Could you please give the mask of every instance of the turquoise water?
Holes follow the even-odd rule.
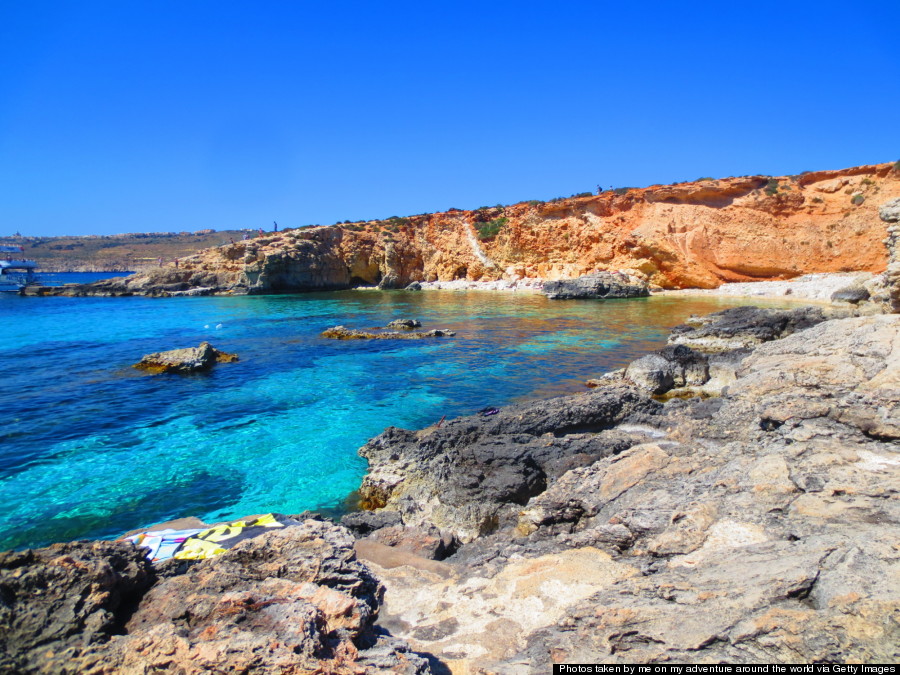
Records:
[[[111,537],[137,527],[191,514],[210,521],[269,511],[291,513],[318,508],[341,508],[366,471],[356,449],[390,425],[413,428],[525,398],[583,391],[583,381],[663,345],[669,328],[693,313],[706,313],[739,303],[735,300],[651,298],[621,301],[547,301],[544,297],[481,292],[352,292],[228,298],[26,298],[0,294],[0,505],[0,550],[81,538]],[[203,340],[241,357],[238,363],[221,365],[208,374],[190,376],[148,375],[130,368],[145,353],[199,344]],[[380,327],[396,317],[418,317],[426,327],[457,330],[456,338],[416,341],[329,341],[318,334],[336,323],[358,328]]]

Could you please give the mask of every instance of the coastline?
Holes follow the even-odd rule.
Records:
[[[342,648],[365,673],[545,672],[549,653],[554,661],[615,663],[694,662],[699,658],[742,663],[822,659],[838,653],[844,661],[892,662],[898,641],[888,622],[900,602],[879,584],[894,563],[888,532],[895,507],[884,499],[900,490],[899,372],[890,355],[900,336],[900,315],[855,316],[852,308],[803,307],[787,310],[737,307],[674,330],[666,349],[641,357],[616,377],[591,392],[505,406],[493,415],[472,415],[416,431],[388,428],[359,451],[370,463],[360,494],[370,510],[346,514],[339,526],[310,513],[288,517],[297,523],[241,542],[211,559],[150,565],[136,547],[124,542],[62,543],[35,551],[0,554],[0,577],[30,604],[29,620],[10,629],[18,657],[58,668],[58,653],[79,668],[132,668],[139,664],[252,664],[263,645],[270,645],[268,659],[331,660],[345,657],[310,645],[340,637]],[[86,584],[105,589],[80,610],[86,628],[93,613],[130,614],[124,633],[109,635],[100,628],[88,650],[57,641],[28,652],[35,620],[57,629],[69,619],[51,617]],[[63,574],[69,580],[42,598],[27,591],[40,577]],[[650,396],[660,373],[670,373],[664,386],[689,395],[662,403]],[[307,632],[298,633],[268,619],[269,606],[296,618]],[[712,395],[692,395],[690,389],[703,380],[717,389]],[[174,616],[191,616],[188,632],[177,633]],[[321,617],[316,629],[299,619],[308,610]],[[621,651],[622,633],[639,636]],[[223,643],[215,635],[241,635]]]

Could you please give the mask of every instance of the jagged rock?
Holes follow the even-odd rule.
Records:
[[[883,204],[879,210],[880,218],[889,224],[887,231],[888,235],[884,242],[888,250],[888,264],[883,276],[887,298],[886,302],[887,310],[894,313],[900,313],[900,223],[900,197]]]
[[[900,198],[897,198],[886,202],[879,207],[879,216],[884,222],[891,223],[900,222]]]
[[[647,282],[625,274],[614,272],[601,272],[572,279],[544,282],[542,289],[549,299],[602,299],[644,297],[649,295],[649,287]]]
[[[900,386],[900,315],[885,315],[825,321],[749,350],[709,356],[710,376],[731,381],[721,398],[672,400],[652,415],[638,414],[608,432],[631,435],[626,448],[565,470],[511,516],[515,526],[500,517],[497,531],[465,544],[445,562],[453,573],[441,576],[409,567],[375,568],[387,586],[385,624],[415,648],[431,652],[457,669],[512,674],[547,672],[548,662],[593,663],[712,662],[744,663],[843,660],[894,663],[900,655],[900,629],[892,618],[900,607],[900,592],[884,584],[898,562],[892,524],[900,520]],[[396,461],[375,464],[409,496],[422,494],[420,487],[403,487],[428,479],[417,471],[420,459],[429,463],[443,489],[461,465],[459,452],[442,465],[392,442]],[[517,610],[519,587],[540,598],[541,612]],[[560,426],[542,440],[553,445],[581,436]],[[409,437],[408,443],[428,444],[429,430]],[[485,467],[476,481],[489,482],[493,467]],[[468,442],[479,443],[480,431],[472,427]]]
[[[240,542],[220,556],[187,565],[186,570],[158,579],[141,551],[130,544],[107,542],[60,544],[36,551],[0,554],[0,671],[21,673],[220,672],[273,673],[325,672],[347,674],[367,673],[430,674],[428,660],[410,651],[409,646],[374,629],[383,587],[355,557],[351,534],[332,523],[312,519]]]
[[[369,470],[359,491],[364,509],[388,508],[399,512],[406,527],[434,525],[466,542],[496,529],[531,497],[544,491],[549,481],[569,469],[622,450],[633,442],[627,433],[598,433],[635,414],[652,414],[659,405],[632,387],[623,386],[598,389],[585,394],[505,407],[496,415],[463,417],[419,433],[391,427],[358,451],[369,462]]]
[[[376,287],[380,290],[393,290],[401,287],[401,283],[399,277],[394,274],[386,274],[379,282]]]
[[[388,328],[392,328],[411,329],[421,327],[421,322],[415,319],[398,319],[390,321],[387,325]]]
[[[102,541],[55,544],[45,549],[0,553],[0,673],[71,672],[70,659],[84,650],[104,643],[121,631],[132,605],[154,581],[155,575],[143,553],[130,544]]]
[[[743,306],[717,312],[684,325],[676,326],[668,340],[670,345],[684,345],[703,352],[713,352],[754,347],[763,342],[774,340],[804,329],[826,320],[826,314],[821,308],[808,306],[790,310],[767,309],[750,306]]]
[[[364,537],[377,530],[401,524],[401,519],[400,514],[394,511],[360,511],[347,514],[341,518],[341,524],[346,527],[357,536]]]
[[[340,340],[362,340],[395,339],[420,339],[438,337],[451,337],[455,335],[454,331],[435,329],[424,332],[394,332],[388,331],[378,333],[348,329],[343,326],[338,326],[327,329],[320,335],[326,338]]]
[[[148,371],[152,373],[179,373],[183,374],[207,370],[217,363],[228,363],[237,361],[239,356],[216,350],[209,342],[202,342],[198,347],[179,349],[145,355],[138,364],[134,364],[134,368]]]

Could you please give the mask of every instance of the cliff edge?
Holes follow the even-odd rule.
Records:
[[[264,293],[339,289],[362,285],[401,289],[413,281],[566,279],[601,270],[629,271],[662,288],[714,288],[725,282],[791,278],[806,273],[859,271],[880,273],[886,268],[885,229],[877,207],[900,196],[900,170],[892,163],[782,177],[746,176],[642,188],[626,188],[556,200],[462,210],[284,231],[209,249],[142,273],[65,291],[74,295]]]

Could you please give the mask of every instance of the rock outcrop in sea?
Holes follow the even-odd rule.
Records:
[[[177,349],[145,355],[138,363],[134,364],[134,368],[152,373],[174,373],[185,374],[210,370],[217,363],[229,363],[238,361],[238,355],[220,351],[207,342],[202,342],[198,347]]]
[[[549,299],[609,299],[643,297],[649,296],[649,286],[645,280],[618,272],[599,272],[571,279],[548,281],[543,284],[542,291]]]
[[[454,209],[441,213],[289,230],[210,249],[139,274],[83,286],[29,289],[27,293],[41,295],[163,295],[294,292],[378,285],[381,289],[402,289],[418,282],[554,280],[569,279],[602,271],[622,271],[661,288],[714,288],[725,282],[792,278],[806,273],[855,271],[881,273],[885,270],[884,229],[876,206],[900,197],[900,170],[890,163],[832,171],[820,171],[785,177],[751,176],[606,191],[600,194],[465,211]]]

